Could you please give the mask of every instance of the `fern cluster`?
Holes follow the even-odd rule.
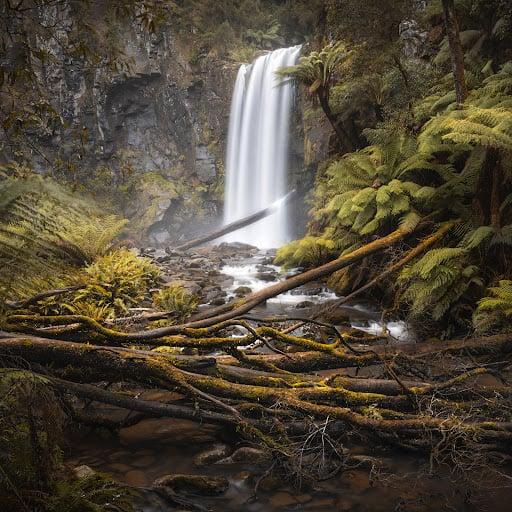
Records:
[[[103,214],[93,202],[78,197],[53,181],[37,176],[32,175],[24,178],[6,178],[0,182],[0,286],[4,288],[11,299],[25,297],[42,290],[62,285],[74,280],[78,269],[109,249],[114,239],[124,227],[126,222],[113,215]]]
[[[150,260],[136,256],[133,252],[127,249],[117,249],[97,258],[94,262],[83,269],[77,280],[83,287],[76,291],[70,293],[64,300],[60,297],[48,300],[37,308],[43,308],[45,312],[81,314],[97,319],[111,319],[120,314],[126,314],[130,308],[150,299],[150,291],[158,285],[160,270]]]
[[[478,306],[473,316],[473,322],[476,330],[480,333],[486,333],[498,330],[512,330],[512,280],[500,280],[497,286],[491,287],[486,291],[489,293],[478,302]]]
[[[318,176],[313,198],[312,219],[308,236],[281,249],[278,253],[278,262],[290,265],[312,266],[362,245],[375,236],[383,236],[403,224],[412,229],[425,218],[440,223],[457,220],[456,224],[438,245],[412,261],[395,281],[398,302],[417,322],[428,317],[440,323],[461,321],[466,327],[471,324],[471,311],[495,275],[509,275],[512,269],[509,256],[512,238],[512,63],[505,63],[499,71],[485,78],[475,76],[472,84],[475,88],[461,107],[457,105],[446,77],[441,78],[431,97],[421,98],[411,108],[425,123],[417,133],[384,125],[366,132],[372,144],[359,151],[347,154],[329,164],[325,172]],[[346,289],[353,271],[336,276],[336,289]],[[369,280],[381,267],[363,262]],[[479,317],[489,312],[480,308]],[[498,307],[496,302],[490,301],[490,307]]]
[[[331,260],[339,253],[339,245],[331,238],[324,236],[316,236],[308,235],[301,239],[292,242],[278,249],[275,260],[277,264],[283,265],[285,267],[290,267],[294,266],[301,267],[308,267]]]
[[[182,286],[178,284],[176,284],[162,288],[158,292],[154,293],[152,298],[153,304],[157,310],[171,312],[176,320],[180,322],[192,314],[197,309],[198,303],[197,297],[190,293]]]
[[[487,269],[493,267],[504,273],[510,272],[510,265],[505,255],[512,245],[512,171],[510,160],[512,153],[512,113],[510,109],[512,88],[512,66],[507,62],[500,72],[484,80],[482,86],[474,91],[462,107],[457,109],[450,105],[427,123],[419,137],[419,148],[421,152],[434,151],[451,156],[453,161],[462,159],[461,170],[453,175],[441,188],[452,201],[444,209],[444,215],[459,216],[463,221],[453,232],[448,246],[429,251],[418,261],[402,273],[401,280],[407,284],[403,296],[411,305],[412,312],[416,314],[428,314],[438,321],[472,286],[476,297],[482,293],[485,283],[491,276]],[[484,195],[481,189],[485,184],[491,189]]]

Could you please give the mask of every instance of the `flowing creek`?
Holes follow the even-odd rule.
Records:
[[[305,485],[299,490],[291,484],[286,484],[271,476],[262,479],[258,486],[258,499],[252,499],[255,486],[266,467],[261,466],[249,455],[232,463],[197,465],[197,456],[222,444],[232,453],[237,447],[233,443],[234,434],[224,427],[200,425],[190,421],[170,418],[143,420],[135,425],[121,429],[118,437],[102,436],[98,430],[87,429],[73,433],[67,455],[68,462],[74,466],[87,465],[95,470],[110,474],[117,480],[143,489],[138,510],[146,512],[183,511],[186,507],[172,508],[148,489],[156,478],[171,474],[191,474],[227,477],[230,484],[226,492],[216,498],[194,497],[193,501],[211,511],[234,512],[242,511],[255,512],[308,511],[320,512],[345,511],[432,511],[432,503],[438,503],[437,510],[446,510],[446,502],[452,503],[457,511],[477,510],[464,506],[463,497],[454,493],[449,474],[432,476],[424,470],[425,462],[415,457],[391,451],[384,452],[387,468],[382,472],[370,472],[367,467],[355,467],[326,480],[317,482],[313,487]],[[208,261],[217,261],[221,272],[216,278],[230,284],[225,285],[226,299],[235,298],[243,286],[255,291],[285,278],[294,271],[284,272],[272,263],[273,251],[244,250],[216,260],[209,251]],[[321,283],[310,284],[272,299],[254,311],[257,316],[285,315],[306,317],[312,306],[336,297]],[[370,333],[381,329],[377,314],[368,305],[348,306],[353,315],[352,324]],[[158,391],[152,392],[142,391],[139,398],[151,400],[179,401],[180,397],[177,393]],[[410,340],[402,322],[387,323],[387,329],[400,340]],[[193,257],[180,260],[160,255],[160,260],[170,260],[169,267],[173,267],[181,260],[196,277],[198,270]],[[101,405],[97,411],[116,419],[124,418],[127,412]],[[350,447],[351,454],[373,455],[362,446]],[[491,509],[497,511],[508,510],[498,498]],[[308,439],[299,439],[307,450]],[[198,250],[199,258],[204,258],[205,252]],[[322,430],[320,422],[314,429]],[[158,260],[158,252],[153,256]]]

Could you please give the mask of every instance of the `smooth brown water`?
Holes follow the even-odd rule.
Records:
[[[447,471],[431,476],[425,472],[425,460],[398,452],[384,452],[384,459],[388,469],[382,475],[371,475],[368,469],[350,469],[326,481],[300,488],[279,481],[281,476],[286,482],[286,476],[276,471],[273,476],[262,481],[257,499],[253,498],[254,487],[259,475],[265,471],[248,462],[232,465],[215,465],[198,467],[193,462],[195,456],[211,447],[215,440],[225,435],[222,430],[171,419],[149,419],[122,431],[119,438],[103,438],[92,430],[73,435],[67,461],[75,466],[85,464],[96,470],[110,474],[117,480],[134,486],[147,487],[157,478],[170,474],[222,475],[229,479],[230,486],[226,493],[217,498],[199,498],[193,500],[213,511],[235,512],[242,511],[255,512],[306,511],[324,512],[341,511],[364,512],[413,511],[418,512],[452,510],[463,512],[486,510],[500,512],[509,511],[512,489],[500,489],[479,493],[476,504],[465,503],[466,489]],[[152,498],[142,498],[138,511],[155,512],[177,510]],[[359,451],[367,453],[361,446]]]

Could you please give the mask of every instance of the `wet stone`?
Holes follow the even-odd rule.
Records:
[[[153,484],[154,487],[164,487],[170,489],[174,492],[179,493],[190,493],[205,496],[215,496],[224,493],[229,487],[229,481],[224,477],[181,474],[175,474],[173,475],[166,475],[155,480]]]
[[[259,272],[256,277],[261,280],[264,281],[268,282],[277,280],[277,273],[273,272]]]
[[[207,465],[217,462],[219,460],[228,456],[230,449],[227,445],[223,444],[215,444],[209,449],[205,451],[198,454],[194,459],[194,464],[198,466]]]
[[[149,480],[144,472],[137,470],[132,470],[125,474],[124,478],[127,484],[133,486],[145,486],[149,484]]]
[[[248,286],[240,286],[234,290],[234,294],[238,297],[242,297],[251,293],[252,291],[252,289]]]
[[[218,461],[218,464],[228,464],[247,463],[256,464],[266,459],[268,454],[265,451],[250,447],[242,447],[235,450],[231,456],[224,458]]]
[[[271,497],[270,502],[272,506],[279,510],[284,507],[289,507],[296,504],[297,500],[288,492],[280,491],[282,492],[278,492]]]
[[[314,303],[311,301],[306,301],[303,301],[297,304],[296,304],[295,308],[298,309],[304,309],[309,308],[314,306]]]

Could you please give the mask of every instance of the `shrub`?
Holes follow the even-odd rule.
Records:
[[[92,304],[97,308],[109,308],[101,312],[101,316],[111,317],[119,313],[126,313],[130,307],[138,304],[149,297],[150,289],[157,285],[161,270],[148,259],[136,256],[132,251],[123,248],[109,253],[99,258],[93,263],[85,268],[83,280],[85,287],[74,294],[72,304],[68,305],[70,310],[76,312],[84,311],[90,307],[84,304]]]
[[[174,316],[180,321],[182,320],[191,314],[197,309],[198,303],[197,297],[190,293],[181,285],[175,284],[160,290],[153,295],[153,305],[159,310],[173,312]]]

